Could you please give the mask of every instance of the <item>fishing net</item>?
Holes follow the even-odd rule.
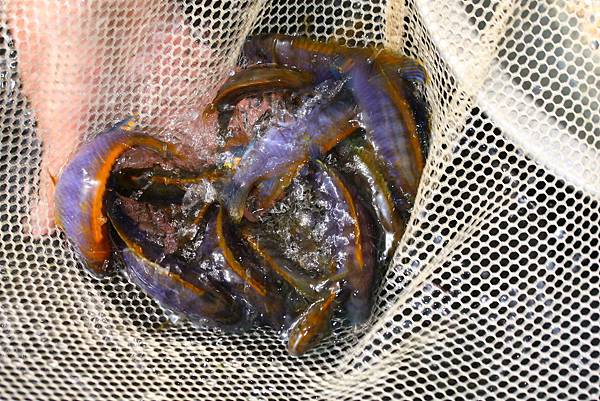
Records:
[[[600,6],[593,1],[479,0],[468,1],[380,0],[266,1],[185,0],[0,1],[0,400],[31,400],[336,399],[340,400],[445,399],[599,399],[598,321],[600,157]],[[332,336],[302,358],[288,356],[277,333],[261,328],[231,335],[186,324],[164,325],[168,317],[121,274],[98,280],[85,273],[57,229],[44,230],[51,175],[78,143],[128,115],[135,114],[143,125],[175,141],[188,141],[197,152],[211,153],[211,131],[198,122],[199,109],[236,64],[246,35],[267,32],[307,35],[316,40],[336,39],[350,46],[381,45],[420,59],[430,73],[426,91],[432,114],[432,145],[411,222],[380,287],[372,318],[360,328],[337,325]]]

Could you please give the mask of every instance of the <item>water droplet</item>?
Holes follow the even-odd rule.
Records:
[[[180,319],[180,316],[173,312],[167,312],[166,315],[169,320],[172,324],[177,324]]]
[[[520,204],[526,203],[528,199],[527,196],[523,195],[518,198],[518,203],[522,203]]]
[[[435,235],[437,236],[434,236],[433,241],[434,243],[439,244],[441,241],[442,243],[443,237],[439,235]]]
[[[500,300],[501,303],[505,303],[508,299],[508,296],[506,295],[502,295],[499,300]]]
[[[424,296],[423,298],[423,302],[424,304],[428,304],[430,303],[432,298],[430,297],[432,296]]]
[[[532,92],[536,95],[540,94],[541,92],[541,86],[539,85],[534,85],[532,89]]]
[[[414,303],[413,301],[412,308],[415,310],[419,310],[421,308],[422,304],[420,302],[416,301]]]
[[[420,261],[418,260],[413,260],[411,263],[411,267],[416,268],[418,268],[420,264]]]
[[[536,284],[536,288],[541,289],[543,289],[545,286],[545,282],[543,281],[538,281]]]
[[[566,230],[562,229],[557,230],[556,235],[558,239],[563,239],[566,235]]]
[[[486,295],[484,295],[480,297],[480,302],[482,303],[486,303],[489,299],[490,298]]]
[[[406,320],[402,323],[402,327],[405,329],[409,329],[412,325],[413,324],[411,320]]]
[[[424,308],[423,313],[422,311],[423,315],[427,316],[431,315],[432,311],[431,308],[427,307],[428,308]]]
[[[591,45],[592,49],[597,50],[600,48],[600,41],[596,39],[595,39],[591,41]]]
[[[548,261],[545,266],[549,271],[554,271],[556,267],[556,263],[552,261]]]

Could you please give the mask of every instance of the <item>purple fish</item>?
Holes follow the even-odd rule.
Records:
[[[258,313],[261,320],[276,329],[281,329],[292,316],[288,316],[289,312],[286,308],[286,295],[290,288],[279,281],[272,271],[261,263],[245,245],[229,220],[227,215],[221,207],[215,205],[206,215],[201,244],[197,244],[197,255],[196,260],[204,275],[210,280],[227,289],[236,298]]]
[[[112,226],[116,234],[114,241],[118,246],[128,277],[148,295],[158,302],[162,307],[178,314],[195,323],[227,329],[236,329],[246,326],[251,320],[251,312],[224,288],[203,275],[200,269],[190,261],[176,254],[165,254],[164,249],[130,217],[123,210],[119,199],[110,190],[107,198],[110,202],[108,213]]]
[[[282,123],[272,127],[261,137],[252,142],[244,153],[230,182],[225,189],[225,200],[229,213],[235,222],[241,219],[249,191],[260,181],[285,174],[312,159],[323,156],[338,143],[354,132],[358,127],[355,121],[357,110],[351,99],[342,91],[332,100],[316,106],[305,115],[290,123]]]
[[[379,237],[371,214],[353,188],[346,183],[344,178],[332,167],[317,161],[318,168],[314,175],[315,188],[320,199],[326,206],[327,227],[325,237],[334,251],[334,269],[331,273],[345,279],[348,297],[345,303],[347,312],[353,324],[360,324],[369,317],[372,303],[371,295],[374,284],[374,277],[377,258],[375,245]]]
[[[315,78],[315,84],[331,79],[339,79],[344,77],[354,59],[372,62],[391,70],[405,80],[417,83],[424,83],[427,78],[425,70],[421,64],[412,58],[399,55],[387,49],[375,48],[352,48],[332,42],[319,42],[303,37],[276,34],[255,36],[247,40],[241,53],[250,64],[260,63],[273,64],[296,69],[313,74]]]
[[[352,68],[350,79],[350,83],[356,101],[360,107],[368,137],[379,156],[386,164],[391,183],[395,188],[403,193],[409,203],[413,202],[424,165],[424,161],[419,134],[417,133],[414,115],[406,98],[406,85],[400,80],[393,79],[382,69],[376,65],[357,61]]]
[[[55,210],[57,225],[61,227],[88,269],[98,275],[106,274],[111,250],[103,202],[107,183],[113,166],[122,154],[134,147],[142,146],[162,152],[176,154],[171,146],[142,133],[130,131],[133,121],[127,120],[81,146],[73,159],[63,168],[55,190]]]

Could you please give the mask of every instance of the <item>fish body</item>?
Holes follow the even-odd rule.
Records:
[[[328,294],[310,305],[292,325],[287,333],[288,340],[287,345],[288,352],[292,355],[297,356],[301,355],[316,345],[330,330],[331,323],[330,321],[337,306],[338,306],[339,284],[335,284]]]
[[[319,83],[329,79],[340,79],[343,74],[342,67],[345,60],[341,51],[342,47],[332,42],[316,42],[306,38],[283,35],[260,35],[247,40],[241,53],[250,64],[261,63],[270,63],[310,73],[314,76],[315,83]]]
[[[384,165],[379,159],[368,142],[361,138],[352,138],[342,143],[336,147],[336,161],[343,174],[351,183],[350,187],[366,200],[375,213],[378,222],[390,241],[386,241],[384,248],[384,253],[386,260],[391,256],[404,232],[409,214],[409,210],[403,208],[404,198],[393,192],[388,184],[385,175]]]
[[[205,117],[217,111],[219,115],[218,119],[220,128],[222,131],[226,130],[232,115],[234,106],[244,98],[254,96],[259,96],[267,93],[292,90],[300,90],[304,88],[312,86],[314,79],[313,75],[307,72],[293,70],[288,68],[273,66],[258,65],[241,70],[229,78],[220,88],[212,102],[205,110]]]
[[[385,162],[390,183],[403,194],[407,202],[412,205],[415,197],[418,184],[424,165],[424,161],[419,134],[417,133],[415,119],[404,94],[405,86],[401,80],[395,80],[376,66],[363,62],[356,64],[352,70],[350,81],[355,99],[361,110],[367,136],[379,156]]]
[[[275,274],[259,260],[243,242],[239,233],[232,226],[227,214],[222,207],[215,205],[213,209],[206,214],[205,229],[202,238],[202,243],[198,250],[197,261],[206,276],[229,290],[231,294],[257,313],[260,320],[276,329],[281,329],[289,317],[286,308],[286,295],[289,288],[281,283]]]
[[[360,324],[369,317],[372,303],[372,292],[375,280],[375,271],[377,263],[377,255],[375,245],[378,241],[378,234],[369,211],[355,190],[350,186],[336,169],[319,161],[315,164],[319,167],[314,176],[315,185],[321,201],[327,204],[328,223],[325,235],[334,250],[334,274],[344,279],[347,296],[345,303],[347,314],[353,324]]]
[[[274,239],[261,233],[257,227],[252,228],[247,226],[242,229],[242,233],[244,240],[249,246],[264,262],[267,266],[306,299],[312,301],[319,299],[321,295],[320,286],[327,280],[320,280],[309,275],[299,266],[284,257]]]
[[[358,129],[355,118],[357,110],[352,101],[341,93],[329,102],[317,105],[305,115],[290,123],[282,123],[272,127],[261,137],[252,142],[244,153],[230,182],[225,189],[225,202],[234,221],[238,221],[242,217],[246,199],[250,190],[260,181],[282,175],[304,164],[309,160],[320,157],[325,154],[337,144]]]
[[[106,217],[103,204],[107,183],[113,166],[121,155],[132,148],[142,146],[161,152],[176,154],[172,146],[155,139],[143,133],[131,131],[129,121],[120,124],[82,145],[74,157],[62,170],[55,189],[55,211],[58,226],[62,228],[68,238],[72,243],[81,259],[89,270],[98,275],[106,274],[108,267],[108,260],[111,250]]]
[[[197,324],[219,327],[225,329],[238,329],[250,324],[252,313],[223,287],[203,275],[201,270],[192,262],[183,258],[176,254],[165,254],[163,247],[154,241],[148,233],[140,229],[139,225],[125,213],[116,195],[111,193],[107,198],[111,201],[108,214],[117,238],[113,241],[117,244],[128,278],[163,307]]]
[[[400,55],[388,49],[374,48],[352,48],[332,42],[317,42],[305,37],[276,34],[274,35],[258,35],[247,40],[241,52],[251,66],[258,63],[269,64],[274,64],[313,74],[315,84],[331,79],[340,79],[351,69],[354,60],[360,60],[378,65],[394,72],[402,78],[409,81],[423,83],[427,82],[427,75],[423,65],[413,58]]]

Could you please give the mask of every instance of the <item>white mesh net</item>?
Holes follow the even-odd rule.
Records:
[[[183,0],[0,1],[0,217],[0,400],[320,399],[599,399],[598,319],[600,156],[600,5],[593,0],[553,1],[464,0],[440,1],[412,0],[239,1]],[[197,113],[235,64],[245,36],[260,32],[303,33],[320,40],[334,38],[353,46],[380,44],[422,60],[431,76],[426,95],[432,107],[432,147],[409,228],[381,286],[371,321],[357,330],[342,326],[316,349],[300,358],[287,356],[282,340],[272,331],[259,328],[243,334],[224,334],[183,324],[161,327],[167,319],[156,304],[120,275],[98,281],[83,272],[60,234],[48,226],[47,204],[52,188],[50,177],[82,139],[135,112],[148,127],[171,133],[208,155],[212,151],[210,131],[197,122]]]

